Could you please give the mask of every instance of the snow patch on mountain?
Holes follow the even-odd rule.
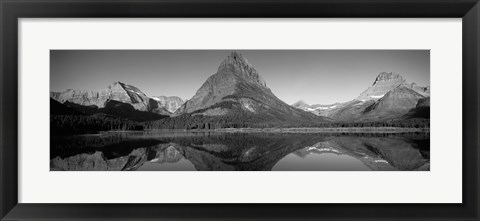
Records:
[[[313,150],[321,152],[333,152],[338,154],[342,154],[343,153],[335,148],[331,147],[320,147],[322,148],[313,146],[312,147],[308,147],[307,150],[307,151],[311,151]]]

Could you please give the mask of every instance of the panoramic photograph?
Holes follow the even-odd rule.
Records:
[[[430,171],[430,50],[237,50],[50,50],[50,171],[308,171]]]

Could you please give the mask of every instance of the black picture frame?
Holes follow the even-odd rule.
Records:
[[[268,220],[272,219],[317,220],[479,220],[479,129],[479,101],[480,5],[477,0],[273,0],[141,0],[120,0],[116,1],[100,0],[0,0],[1,24],[1,57],[0,61],[1,73],[0,105],[1,109],[0,122],[1,127],[0,140],[1,193],[0,206],[0,220],[95,220],[99,219],[124,220],[184,220],[188,219],[207,220]],[[453,17],[462,18],[463,64],[463,118],[463,203],[459,204],[28,204],[18,203],[18,155],[17,150],[18,140],[18,22],[18,18],[46,18],[68,17],[104,18],[163,17],[213,17],[217,18],[236,17],[285,18],[304,17],[358,17],[389,18],[393,17],[422,18],[428,17],[435,18]]]

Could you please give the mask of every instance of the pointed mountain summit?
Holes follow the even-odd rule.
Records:
[[[222,62],[218,69],[217,73],[232,73],[237,75],[240,77],[253,83],[266,88],[266,84],[265,82],[258,73],[248,61],[239,53],[234,51]]]
[[[114,82],[112,85],[108,86],[107,92],[108,96],[108,100],[113,100],[118,101],[124,103],[131,104],[136,109],[142,111],[147,111],[151,108],[149,102],[149,98],[141,91],[137,87],[130,85],[125,84],[121,82]],[[105,91],[104,89],[100,92]],[[106,103],[103,104],[106,105]]]
[[[263,79],[259,75],[257,71],[253,67],[239,52],[232,52],[220,65],[218,68],[217,73],[209,77],[192,98],[185,103],[175,114],[191,113],[211,106],[223,101],[229,96],[232,98],[238,95],[245,97],[254,96],[255,91],[264,94],[273,95]],[[249,101],[243,100],[241,102],[247,102]]]
[[[266,121],[283,122],[315,122],[322,121],[323,117],[318,117],[313,114],[294,108],[277,98],[267,86],[265,81],[247,60],[247,59],[237,52],[232,52],[220,65],[216,73],[210,76],[191,99],[185,102],[175,113],[176,116],[186,114],[208,116],[222,116],[243,114],[260,116],[264,116]]]

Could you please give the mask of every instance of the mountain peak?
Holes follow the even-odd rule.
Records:
[[[298,101],[293,104],[292,105],[292,106],[297,107],[305,107],[310,105],[308,104],[303,100],[300,100]]]
[[[370,100],[374,100],[378,99],[382,97],[388,92],[392,90],[401,85],[405,85],[406,84],[406,80],[399,74],[392,72],[381,72],[376,78],[373,84],[368,89],[361,93],[359,97],[356,98],[356,100],[365,101]]]
[[[376,78],[374,83],[372,84],[374,85],[381,82],[386,82],[391,81],[404,83],[405,81],[405,79],[399,74],[392,72],[381,72]]]
[[[242,62],[249,65],[249,64],[246,58],[240,53],[236,51],[232,51],[228,57],[228,58],[232,59],[236,61]]]
[[[248,70],[248,69],[252,69],[252,71],[256,71],[253,67],[244,56],[240,53],[236,51],[233,51],[224,59],[219,67],[219,70],[222,70],[221,69],[229,66],[230,65],[235,65],[239,67],[243,67]]]
[[[113,90],[118,89],[124,89],[125,84],[119,81],[116,81],[114,82],[107,87],[107,89]]]
[[[236,51],[232,51],[225,60],[224,59],[218,68],[217,73],[230,73],[254,83],[258,84],[261,86],[266,87],[266,83],[263,79],[248,61],[242,54]]]
[[[113,86],[121,85],[125,85],[126,84],[119,81],[116,81],[111,84]]]

